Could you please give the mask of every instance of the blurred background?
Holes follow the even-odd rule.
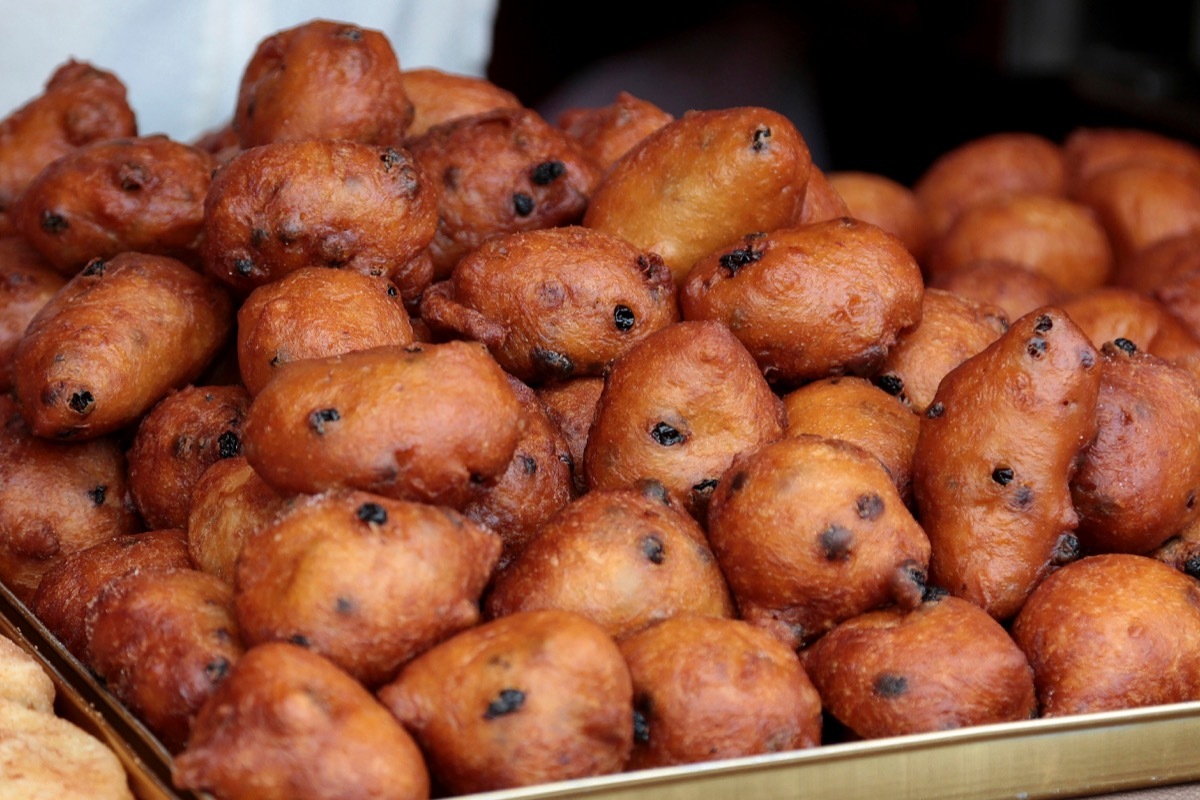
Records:
[[[560,3],[500,1],[488,77],[551,119],[571,106],[608,105],[622,88],[678,116],[688,109],[761,104],[788,115],[806,137],[818,165],[828,170],[868,170],[910,184],[938,155],[971,138],[999,131],[1029,131],[1059,141],[1077,126],[1141,126],[1200,144],[1200,0],[1140,0],[1136,2],[1065,0],[844,0],[840,2],[659,2],[608,0],[581,24],[567,23]]]

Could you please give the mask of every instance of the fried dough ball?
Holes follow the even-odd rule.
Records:
[[[430,795],[429,775],[417,745],[391,714],[364,687],[323,657],[292,644],[274,641],[249,648],[197,714],[187,749],[176,757],[171,770],[175,788],[212,793],[221,800],[339,800],[343,798],[374,798],[378,800],[423,800]]]
[[[689,112],[646,137],[609,170],[592,197],[582,224],[623,237],[639,248],[659,254],[670,269],[677,285],[681,285],[695,262],[715,250],[735,242],[749,231],[769,231],[792,224],[801,210],[812,167],[811,155],[802,136],[785,116],[765,108],[743,107]]]
[[[0,236],[0,392],[7,393],[12,390],[12,379],[13,362],[17,345],[33,317],[43,308],[67,280],[19,236]]]
[[[29,604],[30,609],[67,649],[84,663],[88,658],[86,622],[86,610],[110,581],[134,571],[145,572],[159,570],[192,568],[184,532],[178,529],[167,529],[134,534],[121,534],[65,556],[43,575]]]
[[[657,480],[682,501],[686,509],[701,521],[714,487],[737,454],[783,437],[785,420],[781,401],[771,391],[750,354],[724,325],[716,322],[680,322],[652,334],[613,363],[600,400],[584,454],[584,470],[590,490],[634,488],[645,478]]]
[[[479,621],[479,599],[501,554],[500,537],[447,508],[386,498],[364,492],[342,491],[306,497],[246,539],[237,562],[235,610],[245,643],[287,640],[322,654],[370,688],[392,679],[400,666],[433,645]]]
[[[415,302],[433,278],[420,254],[434,238],[438,217],[438,191],[425,172],[406,150],[347,141],[310,140],[281,142],[246,150],[226,164],[214,177],[205,202],[205,223],[201,257],[207,271],[244,294],[302,268],[322,265],[390,279],[407,302]]]
[[[538,527],[569,502],[575,494],[569,445],[558,425],[553,421],[535,391],[510,375],[509,383],[524,410],[525,418],[522,435],[507,469],[497,482],[463,508],[464,515],[500,535],[504,543],[503,561],[507,561],[520,550]]]
[[[1106,284],[1113,267],[1113,252],[1105,230],[1089,207],[1062,197],[1033,194],[1009,194],[981,202],[962,212],[951,227],[933,244],[925,265],[929,277],[956,271],[969,264],[985,260],[1010,261],[1046,276],[1065,292],[1078,293]]]
[[[801,225],[837,219],[851,216],[849,208],[835,188],[831,185],[823,171],[814,165],[811,169],[801,209],[794,221],[795,225]]]
[[[1024,720],[1038,715],[1033,672],[1026,658],[1003,627],[975,604],[950,595],[929,599],[911,612],[893,608],[869,612],[841,623],[802,654],[804,662],[828,712],[860,738],[869,739]]]
[[[573,139],[551,126],[531,108],[505,108],[453,120],[435,126],[408,144],[415,158],[438,185],[440,197],[437,232],[431,245],[435,280],[447,279],[460,259],[491,236],[579,223],[598,179],[598,169]]]
[[[149,529],[186,527],[192,501],[192,489],[203,473],[216,461],[241,455],[241,428],[251,399],[241,385],[223,386],[189,386],[169,394],[152,408],[139,424],[128,454],[129,484],[137,507]]]
[[[1079,187],[1076,196],[1079,202],[1093,209],[1112,242],[1115,260],[1118,265],[1136,256],[1142,250],[1164,239],[1200,230],[1200,175],[1194,175],[1155,163],[1135,164],[1110,168],[1094,175]]]
[[[193,487],[192,502],[187,522],[187,550],[195,568],[213,574],[232,585],[236,575],[236,563],[246,538],[271,521],[286,507],[288,500],[262,480],[242,455],[214,462],[200,477]]]
[[[576,495],[585,493],[587,488],[584,472],[584,454],[591,426],[595,418],[605,381],[603,377],[580,377],[544,385],[534,389],[550,417],[559,427],[566,439],[571,459],[571,469]]]
[[[831,171],[826,176],[830,185],[845,202],[850,216],[875,225],[897,237],[920,264],[924,261],[929,237],[929,227],[925,214],[912,189],[882,174],[860,171]]]
[[[637,489],[593,491],[573,501],[545,523],[512,562],[496,574],[485,606],[488,616],[493,618],[523,611],[554,609],[577,612],[600,625],[617,640],[664,619],[687,613],[726,618],[735,616],[730,592],[710,549],[702,528],[659,483],[647,482]]]
[[[939,289],[925,289],[922,300],[920,322],[901,333],[873,377],[878,385],[897,390],[896,396],[907,402],[916,413],[923,414],[932,402],[938,387],[944,376],[968,358],[980,352],[1008,329],[1008,317],[1000,307],[980,303],[959,295]]]
[[[709,540],[743,618],[794,648],[808,643],[846,619],[893,602],[910,609],[921,602],[930,551],[929,541],[904,504],[880,462],[868,452],[845,441],[800,434],[738,456],[714,492],[709,511]]]
[[[1126,339],[1144,351],[1187,369],[1200,378],[1200,340],[1159,302],[1138,292],[1120,287],[1106,286],[1061,302],[1059,306],[1084,332],[1096,348],[1116,339]]]
[[[501,366],[520,379],[534,383],[583,375],[601,375],[612,361],[652,333],[680,319],[672,274],[656,254],[643,252],[616,236],[582,227],[572,226],[495,236],[462,258],[447,281],[436,284],[421,297],[421,316],[435,331],[442,330],[484,342]]]
[[[1167,565],[1196,579],[1200,579],[1200,521],[1194,518],[1189,524],[1149,554],[1149,556]]]
[[[14,703],[31,711],[53,714],[56,688],[49,675],[32,655],[6,636],[0,634],[0,703]]]
[[[1034,591],[1012,624],[1012,635],[1032,664],[1042,716],[1052,717],[1200,700],[1200,586],[1195,579],[1151,558],[1131,554],[1103,554],[1082,559],[1055,572]]]
[[[104,140],[81,147],[53,161],[33,179],[12,209],[11,219],[26,240],[63,274],[73,275],[94,258],[110,258],[128,250],[167,256],[195,264],[203,225],[204,201],[217,162],[202,150],[159,135],[136,138]]]
[[[109,261],[95,260],[66,284],[33,319],[17,347],[14,364],[15,395],[34,435],[58,438],[89,438],[116,431],[138,420],[172,389],[182,387],[196,379],[215,357],[234,325],[232,300],[221,287],[173,258],[124,252]]]
[[[680,615],[654,625],[619,642],[630,671],[634,690],[634,747],[627,769],[632,770],[818,747],[822,740],[821,700],[795,653],[764,631],[740,620]]]
[[[413,107],[406,94],[398,59],[385,33],[333,20],[316,19],[275,33],[262,40],[246,66],[241,79],[233,125],[243,150],[282,140],[343,139],[374,145],[399,145],[413,117]]]
[[[1016,320],[1028,313],[1044,306],[1057,305],[1065,298],[1065,293],[1049,278],[1018,263],[1005,260],[983,260],[970,263],[953,272],[940,274],[928,279],[926,286],[952,292],[975,301],[1000,307],[1009,320]]]
[[[1148,354],[1138,352],[1134,344],[1122,339],[1102,346],[1100,393],[1096,408],[1098,435],[1085,452],[1082,465],[1071,483],[1072,500],[1081,520],[1076,534],[1085,552],[1120,552],[1144,554],[1156,548],[1197,518],[1196,500],[1200,489],[1200,443],[1195,434],[1200,428],[1200,381],[1187,371]]]
[[[1074,195],[1093,176],[1108,169],[1133,164],[1154,164],[1171,168],[1200,178],[1200,150],[1188,142],[1147,130],[1131,128],[1099,128],[1079,127],[1070,132],[1063,142],[1062,149],[1067,178],[1068,193]]]
[[[480,344],[464,342],[374,348],[330,357],[292,362],[278,372],[253,400],[244,426],[243,445],[248,461],[267,483],[283,493],[313,493],[333,488],[356,488],[392,497],[461,507],[496,482],[510,465],[522,432],[523,411],[505,373]]]
[[[232,588],[214,576],[192,569],[165,569],[126,573],[109,581],[86,610],[88,663],[112,693],[155,733],[170,752],[179,752],[186,743],[192,719],[243,651],[232,606]]]
[[[0,580],[23,601],[28,603],[44,574],[66,556],[112,537],[141,529],[128,488],[125,457],[120,443],[112,436],[71,443],[52,442],[32,436],[11,398],[0,395],[0,521]]]
[[[520,108],[524,106],[515,95],[484,78],[452,73],[433,68],[401,70],[401,78],[405,91],[414,109],[414,117],[406,132],[406,138],[410,140],[420,137],[432,127],[459,118],[502,108]]]
[[[74,149],[101,140],[138,135],[135,116],[126,99],[126,88],[118,77],[86,62],[70,60],[55,68],[42,93],[0,120],[0,236],[16,232],[8,213],[16,200],[44,167]]]
[[[257,288],[243,302],[238,312],[237,340],[238,360],[242,382],[252,396],[258,393],[280,365],[296,360],[329,356],[386,345],[408,345],[414,341],[412,326],[397,288],[389,282],[351,271],[321,267],[302,267],[275,281]]]
[[[1112,278],[1112,284],[1152,295],[1158,289],[1170,287],[1180,280],[1190,279],[1200,272],[1200,229],[1165,238],[1139,251],[1136,255],[1119,266]]]
[[[1095,410],[1100,385],[1099,355],[1080,329],[1060,309],[1045,307],[1018,319],[999,339],[946,375],[923,419],[913,462],[913,487],[918,517],[931,542],[930,583],[977,604],[1001,622],[1014,616],[1036,585],[1056,566],[1078,556],[1078,542],[1073,532],[1079,522],[1068,490],[1082,451],[1097,434]]]
[[[434,780],[452,794],[480,792],[618,772],[624,767],[632,748],[632,687],[628,669],[618,647],[601,627],[574,613],[559,611],[535,611],[510,615],[462,632],[410,662],[395,681],[382,688],[378,695],[421,745]]]
[[[788,386],[841,373],[868,374],[878,366],[902,330],[920,321],[923,284],[919,267],[899,239],[869,223],[846,217],[760,234],[751,234],[698,260],[680,289],[680,305],[685,320],[717,320],[727,325],[751,353],[770,382]]]
[[[865,378],[843,376],[813,381],[783,396],[788,437],[807,434],[847,441],[862,448],[877,458],[892,481],[904,502],[908,504],[911,494],[911,463],[920,429],[920,418],[891,391],[896,385],[884,380],[877,386]]]
[[[675,119],[673,115],[647,100],[635,96],[625,91],[619,91],[611,104],[601,107],[577,107],[564,110],[556,120],[557,127],[579,142],[589,157],[603,170],[607,170],[630,150],[648,136]]]
[[[1042,136],[1026,132],[1000,132],[972,139],[940,155],[918,178],[912,189],[927,215],[932,240],[936,241],[947,232],[964,210],[993,198],[1020,192],[1061,197],[1065,192],[1065,165],[1061,146]]]

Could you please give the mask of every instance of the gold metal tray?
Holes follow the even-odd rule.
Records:
[[[591,800],[768,800],[788,798],[811,800],[1032,800],[1087,795],[1200,780],[1200,701],[1123,711],[977,727],[959,730],[827,746],[808,750],[608,776],[472,795],[477,800],[532,800],[544,798],[587,798]],[[0,584],[0,631],[30,651],[49,671],[59,691],[59,713],[108,743],[127,767],[133,792],[142,800],[209,800],[205,793],[178,792],[170,786],[170,754],[8,590]]]

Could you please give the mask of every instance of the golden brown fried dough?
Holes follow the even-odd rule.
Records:
[[[1055,572],[1034,591],[1013,623],[1012,635],[1032,664],[1042,716],[1060,716],[1197,700],[1200,694],[1200,587],[1195,579],[1149,557],[1127,554],[1107,554],[1084,558]]]
[[[250,464],[267,483],[283,493],[313,493],[338,487],[357,488],[392,497],[461,507],[498,480],[510,464],[522,431],[522,410],[504,372],[480,344],[462,342],[375,348],[337,356],[293,362],[278,372],[253,400],[244,429],[244,451]]]
[[[423,800],[429,796],[429,777],[418,747],[390,713],[356,681],[321,656],[289,643],[266,643],[247,650],[196,716],[187,749],[173,760],[172,777],[176,788],[210,792],[223,800],[334,800],[338,798],[374,798],[378,800]]]
[[[674,120],[674,116],[651,102],[620,90],[613,103],[602,107],[580,107],[564,110],[556,120],[557,127],[578,141],[585,151],[602,170],[606,170],[649,135]]]
[[[325,266],[391,279],[407,302],[415,302],[432,280],[429,264],[420,257],[435,235],[438,216],[438,191],[419,164],[403,149],[346,141],[312,140],[274,143],[244,151],[225,165],[215,176],[205,201],[205,226],[201,255],[206,271],[243,293],[304,267]]]
[[[680,290],[680,304],[685,320],[720,320],[745,345],[771,383],[789,385],[842,373],[868,374],[876,368],[903,329],[920,321],[923,284],[918,264],[896,237],[869,223],[845,217],[746,237],[700,258],[688,274]]]
[[[1008,329],[1008,317],[1000,307],[983,304],[944,290],[926,289],[923,295],[920,322],[901,333],[874,376],[875,383],[892,390],[918,414],[923,414],[931,403],[942,379],[954,368],[989,345]]]
[[[450,793],[465,794],[617,772],[624,767],[632,746],[632,688],[628,668],[615,643],[599,626],[578,615],[559,611],[536,611],[510,615],[464,631],[414,660],[378,695],[422,746],[432,777]]]
[[[0,396],[0,578],[22,601],[29,602],[44,574],[58,562],[72,553],[120,534],[131,533],[141,528],[128,488],[125,457],[120,443],[110,436],[74,443],[51,442],[32,436],[9,396]]]
[[[802,225],[842,218],[851,216],[849,208],[836,189],[831,185],[823,171],[813,164],[809,177],[802,206],[793,224]]]
[[[214,576],[188,568],[128,573],[110,580],[86,611],[88,662],[107,688],[147,725],[171,752],[177,752],[185,746],[192,719],[243,651],[232,606],[232,588]]]
[[[930,550],[928,539],[905,506],[879,461],[861,448],[844,441],[801,434],[739,455],[715,489],[709,511],[709,540],[744,620],[761,627],[792,648],[808,643],[849,617],[895,602],[910,609],[921,602]]]
[[[587,488],[584,473],[584,454],[590,429],[595,417],[605,380],[601,377],[582,377],[544,385],[534,389],[552,420],[557,424],[566,438],[571,458],[572,475],[577,495],[583,494]]]
[[[940,155],[918,178],[913,189],[927,216],[933,242],[945,234],[963,211],[989,199],[1015,193],[1029,193],[1061,197],[1065,191],[1065,166],[1061,147],[1043,136],[1026,132],[1000,132],[972,139]]]
[[[795,653],[765,632],[739,620],[682,615],[658,623],[619,643],[630,670],[634,689],[634,748],[627,769],[632,770],[810,748],[821,744],[821,700]]]
[[[370,688],[392,679],[399,667],[423,651],[480,620],[478,601],[500,556],[501,542],[497,535],[449,509],[348,491],[327,493],[302,499],[271,523],[249,535],[237,560],[236,612],[244,640],[248,645],[284,640],[306,646],[327,657]]]
[[[803,653],[804,662],[828,712],[860,738],[869,739],[1025,720],[1037,715],[1033,672],[1023,652],[1000,624],[975,604],[951,595],[929,600],[910,612],[893,608],[869,612],[843,622]]]
[[[697,518],[702,520],[712,491],[736,454],[784,436],[784,416],[780,399],[773,394],[749,353],[726,327],[718,322],[693,321],[677,323],[652,334],[615,362],[606,380],[584,455],[584,469],[589,489],[635,488],[646,477],[662,483]]]
[[[1113,253],[1105,229],[1089,207],[1060,197],[1034,194],[1009,194],[984,201],[962,211],[954,223],[933,245],[925,265],[929,278],[953,272],[977,261],[1009,261],[1045,276],[1066,293],[1080,293],[1106,284],[1113,267]]]
[[[1068,193],[1074,195],[1092,176],[1111,168],[1133,164],[1156,164],[1200,177],[1200,150],[1188,142],[1148,130],[1132,128],[1097,128],[1081,127],[1073,130],[1066,137],[1062,145],[1067,178]]]
[[[1197,519],[1197,495],[1200,491],[1200,443],[1195,435],[1200,428],[1200,382],[1188,371],[1148,354],[1138,352],[1134,344],[1124,339],[1102,346],[1101,381],[1097,405],[1098,435],[1085,452],[1082,465],[1071,483],[1072,498],[1080,519],[1077,535],[1085,552],[1119,552],[1143,554],[1155,549]]]
[[[241,429],[251,398],[240,385],[224,386],[189,386],[169,394],[152,408],[139,424],[128,454],[128,464],[130,488],[139,511],[148,527],[153,529],[186,527],[191,506],[193,488],[203,473],[216,461],[241,455]]]
[[[0,703],[13,703],[35,712],[54,714],[55,685],[49,675],[35,658],[9,638],[0,634]]]
[[[387,281],[350,271],[317,267],[303,267],[252,291],[238,310],[238,363],[243,384],[251,395],[257,394],[280,365],[296,360],[329,356],[386,345],[408,345],[414,340],[412,326],[396,286]]]
[[[744,107],[690,112],[646,137],[606,174],[589,203],[583,225],[623,237],[641,249],[660,254],[680,286],[695,261],[749,232],[774,230],[792,224],[801,210],[812,167],[811,155],[802,136],[787,118],[766,108]]]
[[[37,436],[59,438],[89,438],[116,431],[136,421],[171,390],[193,382],[215,357],[233,327],[233,300],[217,284],[172,258],[125,252],[108,261],[95,260],[65,285],[31,322],[17,348],[14,363],[15,395],[32,432]]]
[[[494,618],[522,611],[556,609],[576,612],[599,624],[616,640],[662,620],[686,613],[717,617],[734,617],[731,595],[700,526],[659,483],[647,482],[637,490],[596,490],[572,502],[547,521],[514,560],[496,575],[486,602],[487,614]]]
[[[1046,276],[1035,272],[1017,263],[1003,260],[983,260],[964,265],[961,269],[932,277],[927,282],[927,288],[934,288],[950,291],[978,302],[997,306],[1004,310],[1009,320],[1015,320],[1043,306],[1056,305],[1065,298],[1064,292]]]
[[[1194,175],[1155,163],[1135,164],[1110,168],[1094,175],[1079,187],[1076,195],[1078,202],[1092,208],[1109,236],[1118,268],[1127,260],[1137,257],[1140,251],[1164,239],[1200,230],[1200,175]]]
[[[1079,521],[1070,497],[1069,482],[1078,467],[1080,453],[1096,435],[1095,408],[1100,385],[1099,355],[1082,331],[1062,311],[1047,306],[1021,318],[987,348],[949,373],[943,380],[924,417],[913,461],[913,487],[918,517],[931,543],[930,582],[979,605],[1002,622],[1014,616],[1036,585],[1059,564],[1078,556],[1078,542],[1073,533]]]
[[[12,221],[28,242],[62,273],[71,277],[94,258],[111,258],[123,252],[134,251],[173,257],[194,265],[196,261],[203,224],[204,201],[216,163],[205,151],[158,135],[137,138],[105,140],[81,147],[63,156],[42,170],[25,190],[12,210]]]
[[[127,101],[125,86],[118,77],[86,62],[69,60],[56,68],[47,83],[44,92],[0,120],[0,236],[15,232],[8,215],[13,203],[44,167],[75,148],[106,139],[134,136],[138,133],[135,116]]]
[[[176,528],[133,534],[122,534],[66,555],[44,574],[29,604],[30,609],[68,650],[85,663],[88,658],[86,621],[87,609],[109,582],[131,572],[192,568],[184,533]]]
[[[333,20],[317,19],[274,33],[261,41],[242,74],[233,126],[243,149],[285,140],[322,139],[343,139],[375,145],[400,145],[413,116],[413,107],[406,94],[396,53],[384,32]]]
[[[406,132],[406,139],[411,140],[424,134],[431,127],[459,118],[500,108],[522,108],[522,103],[515,95],[484,78],[452,73],[433,68],[402,70],[401,77],[405,91],[414,109],[414,117]]]
[[[244,455],[217,461],[204,472],[194,486],[192,503],[187,522],[187,551],[195,568],[213,574],[232,585],[236,575],[236,562],[246,538],[275,518],[288,504],[287,498],[265,483],[249,465]]]
[[[860,171],[831,171],[826,176],[830,185],[845,202],[849,216],[874,224],[898,238],[920,264],[924,260],[930,233],[924,210],[918,202],[912,189],[882,174]]]
[[[17,345],[31,320],[66,282],[66,278],[61,275],[19,236],[0,236],[0,392],[11,392],[13,362]]]
[[[435,285],[421,297],[421,317],[436,331],[445,331],[484,342],[501,366],[520,379],[534,383],[577,376],[601,375],[611,362],[653,332],[679,320],[675,285],[667,268],[656,254],[643,252],[615,235],[575,226],[495,236],[465,256],[447,281]]]
[[[1153,295],[1157,290],[1169,288],[1178,282],[1192,278],[1200,271],[1200,229],[1165,238],[1141,250],[1117,269],[1112,279],[1113,284]]]
[[[911,495],[911,462],[920,428],[920,418],[895,396],[897,385],[883,379],[877,387],[865,378],[843,376],[815,381],[790,392],[783,397],[789,437],[807,434],[847,441],[864,449],[877,457],[906,504]]]

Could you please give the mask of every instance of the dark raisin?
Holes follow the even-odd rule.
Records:
[[[1189,558],[1184,562],[1182,571],[1194,578],[1200,579],[1200,555],[1196,555]]]
[[[276,353],[269,362],[270,367],[276,367],[280,365],[283,361],[282,357],[280,353]]]
[[[230,662],[225,657],[220,657],[210,662],[205,666],[204,671],[206,676],[210,682],[217,683],[226,676],[230,666]]]
[[[735,249],[720,256],[719,261],[721,267],[729,277],[736,276],[743,267],[761,260],[763,254],[761,250],[755,250],[748,247]]]
[[[926,417],[930,419],[935,419],[942,416],[945,410],[944,405],[940,402],[933,402],[928,408],[926,412]]]
[[[644,498],[655,500],[665,505],[670,505],[670,497],[667,489],[663,483],[654,479],[647,478],[639,481],[637,487]]]
[[[563,161],[545,161],[535,167],[532,174],[532,180],[534,184],[543,186],[548,184],[560,177],[567,171]]]
[[[756,152],[761,152],[768,148],[771,135],[770,127],[762,126],[755,130],[753,136],[752,149]]]
[[[661,446],[672,446],[684,443],[685,437],[680,431],[665,422],[658,422],[650,432],[651,437]]]
[[[361,504],[356,511],[356,515],[360,521],[372,524],[381,525],[386,524],[388,517],[386,509],[378,504],[371,502]]]
[[[1053,320],[1047,315],[1039,315],[1035,321],[1035,332],[1044,333],[1052,329],[1053,325]]]
[[[310,641],[304,634],[295,634],[289,637],[287,641],[298,646],[306,648],[310,647]]]
[[[270,237],[268,231],[259,227],[253,227],[251,233],[251,245],[258,250],[264,243],[268,241]]]
[[[650,740],[650,731],[648,721],[643,713],[636,708],[633,711],[633,739],[636,744],[647,744]]]
[[[245,258],[239,258],[234,260],[234,268],[236,273],[243,277],[249,276],[255,267],[252,260]]]
[[[360,28],[354,27],[344,27],[338,31],[337,36],[352,41],[360,41],[362,38],[362,32]]]
[[[736,492],[741,490],[749,480],[748,472],[744,470],[740,470],[732,476],[729,486],[731,492]]]
[[[353,613],[355,611],[356,605],[353,600],[339,595],[336,600],[335,608],[337,613],[345,615]]]
[[[573,360],[568,356],[559,352],[538,347],[534,349],[532,354],[535,361],[562,377],[568,377],[573,373],[575,366]]]
[[[1047,343],[1043,338],[1035,337],[1028,342],[1027,351],[1029,355],[1035,358],[1039,358],[1043,356],[1047,348]]]
[[[59,214],[46,209],[42,214],[40,221],[41,227],[47,234],[58,234],[66,230],[69,226],[66,218]]]
[[[719,482],[717,478],[707,478],[695,484],[692,488],[693,492],[702,494],[711,493],[717,486]]]
[[[1054,565],[1062,565],[1071,562],[1078,558],[1081,552],[1081,546],[1079,540],[1074,534],[1066,533],[1060,537],[1052,553],[1051,560]]]
[[[98,485],[87,493],[95,506],[101,506],[104,504],[106,497],[107,485]]]
[[[512,200],[515,213],[519,216],[526,217],[533,213],[535,206],[533,198],[526,194],[518,192],[513,194]]]
[[[1095,352],[1090,348],[1081,350],[1080,355],[1080,361],[1082,366],[1086,369],[1091,369],[1095,364]]]
[[[145,168],[141,165],[134,163],[126,163],[121,166],[118,171],[118,184],[123,191],[131,192],[141,190],[149,180],[149,176]]]
[[[1034,496],[1033,489],[1027,485],[1021,485],[1014,494],[1013,499],[1013,503],[1019,508],[1023,509],[1027,508],[1032,504]]]
[[[922,596],[922,602],[934,602],[942,600],[949,595],[949,591],[942,587],[926,584]]]
[[[661,539],[655,536],[651,535],[643,538],[641,542],[641,547],[643,553],[649,561],[655,564],[662,564],[665,559],[665,549]]]
[[[854,537],[850,530],[837,524],[832,524],[819,534],[819,543],[825,558],[829,561],[844,561],[849,558]]]
[[[88,411],[94,403],[94,397],[88,390],[83,390],[72,394],[68,402],[70,409],[78,413],[82,414]]]
[[[882,513],[884,509],[884,500],[877,494],[872,493],[860,496],[856,502],[856,510],[859,517],[865,520],[873,520],[879,517]]]
[[[403,162],[403,157],[398,151],[392,148],[385,149],[380,158],[385,167],[385,171],[390,171],[391,168],[397,164]]]
[[[470,483],[479,486],[485,485],[488,482],[486,477],[480,473],[472,472],[469,476]]]
[[[107,268],[106,262],[102,259],[96,258],[89,262],[82,271],[82,274],[86,276],[103,276]]]
[[[613,317],[616,328],[622,332],[630,330],[635,325],[635,319],[634,312],[629,307],[622,305],[617,305],[614,310]]]
[[[527,455],[522,454],[518,456],[521,461],[523,471],[527,475],[531,476],[537,473],[537,463],[535,459]]]
[[[396,297],[399,293],[397,287],[391,284],[388,284],[387,289],[387,293],[389,297]]]
[[[874,693],[878,696],[888,698],[903,695],[907,690],[907,679],[903,676],[890,673],[882,673],[876,679],[873,686]]]
[[[993,481],[1003,486],[1009,484],[1014,478],[1014,473],[1012,469],[1007,467],[996,467],[993,471],[991,475]]]
[[[340,420],[340,414],[336,408],[325,408],[313,411],[308,418],[309,426],[319,435],[323,435],[326,431],[326,423],[334,422]]]
[[[1137,347],[1135,343],[1128,339],[1123,337],[1118,338],[1113,340],[1113,344],[1128,355],[1134,355],[1137,351]]]
[[[525,693],[516,689],[502,689],[496,699],[490,702],[482,718],[489,720],[515,712],[521,708],[525,701]]]
[[[904,390],[904,382],[899,376],[887,374],[885,375],[878,375],[872,378],[872,383],[890,395],[899,397]]]
[[[239,435],[233,431],[227,431],[218,436],[218,457],[221,459],[226,459],[238,456],[241,452],[241,443]]]

